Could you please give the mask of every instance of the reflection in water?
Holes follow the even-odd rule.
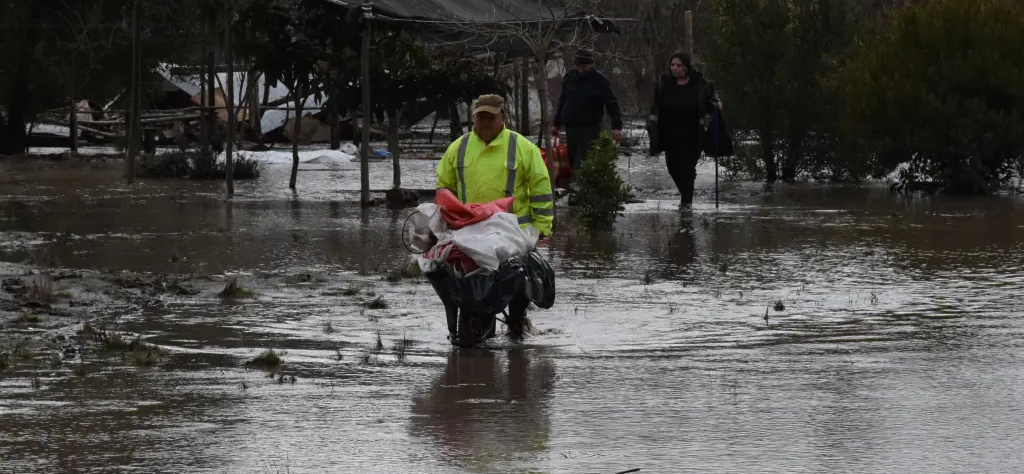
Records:
[[[520,349],[498,352],[476,349],[455,349],[449,354],[445,368],[436,382],[424,393],[413,398],[411,431],[444,452],[447,462],[482,472],[521,472],[524,464],[536,463],[549,450],[551,393],[554,385],[555,373],[553,364],[539,353]],[[520,466],[516,468],[498,469],[490,466]]]
[[[0,260],[21,261],[30,251],[49,252],[67,267],[213,273],[228,271],[325,272],[328,283],[290,283],[254,277],[259,301],[220,305],[214,291],[125,318],[131,329],[153,336],[150,341],[171,347],[176,361],[139,373],[139,384],[123,388],[112,370],[82,378],[43,375],[43,390],[34,391],[26,377],[0,380],[0,472],[75,472],[76,463],[95,472],[121,467],[148,472],[261,472],[253,460],[289,455],[293,472],[613,472],[635,466],[646,472],[696,472],[1023,472],[1020,435],[1024,412],[1016,409],[1024,376],[1024,212],[1021,198],[901,198],[871,187],[778,185],[769,193],[759,184],[728,183],[718,210],[704,193],[692,210],[675,210],[672,198],[628,206],[613,232],[592,235],[572,229],[571,209],[559,205],[549,255],[558,275],[558,300],[552,309],[532,313],[541,334],[532,342],[555,350],[452,351],[439,377],[427,361],[448,350],[441,306],[421,281],[385,282],[376,275],[346,275],[359,270],[373,274],[408,257],[399,232],[409,212],[359,207],[356,174],[303,172],[300,201],[286,188],[288,167],[273,168],[260,181],[239,183],[236,198],[225,202],[221,182],[146,181],[126,188],[115,172],[75,169],[76,163],[49,164],[49,173],[0,161]],[[300,382],[285,385],[259,374],[231,370],[267,347],[286,349],[285,366]],[[634,160],[630,184],[651,180],[645,189],[672,188],[660,160]],[[379,364],[364,363],[379,333],[391,344],[406,337],[415,342],[407,364],[382,351]],[[432,163],[408,161],[410,187],[432,187]],[[363,312],[370,290],[386,298],[390,309]],[[390,183],[390,168],[372,165],[373,182]],[[365,284],[367,292],[351,297],[344,291]],[[410,401],[409,387],[424,387]],[[249,448],[253,432],[262,442]]]

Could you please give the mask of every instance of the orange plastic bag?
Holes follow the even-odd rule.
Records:
[[[486,203],[475,203],[463,204],[449,189],[438,189],[436,193],[434,203],[438,205],[443,217],[450,229],[458,229],[488,219],[495,213],[504,212],[508,213],[512,212],[514,197],[504,198]]]

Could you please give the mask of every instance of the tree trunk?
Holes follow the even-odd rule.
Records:
[[[780,158],[781,164],[781,180],[787,182],[791,182],[795,180],[801,155],[802,143],[802,139],[796,139],[789,143],[784,152],[784,156]]]
[[[259,84],[259,75],[255,69],[250,68],[249,74],[250,76],[250,81],[248,89],[249,117],[249,127],[250,131],[249,136],[252,141],[259,141],[262,134],[261,125],[261,114]]]
[[[132,184],[134,180],[136,155],[138,151],[138,143],[140,139],[140,124],[139,119],[140,109],[139,102],[140,76],[139,72],[141,68],[140,59],[141,58],[139,33],[140,31],[138,6],[139,0],[135,0],[133,4],[132,23],[132,63],[131,78],[130,111],[128,134],[126,169],[127,184]]]
[[[370,71],[369,67],[370,57],[370,46],[372,30],[370,20],[364,16],[364,29],[361,48],[361,78],[362,100],[362,114],[363,120],[361,133],[360,156],[361,205],[370,204],[369,179],[370,127],[372,123],[371,96],[370,91]]]
[[[453,141],[462,135],[462,128],[459,115],[458,114],[457,103],[453,101],[449,105],[448,112],[450,128],[450,141]]]
[[[773,133],[769,130],[765,129],[760,129],[760,139],[762,147],[762,157],[765,168],[765,178],[767,183],[775,183],[778,179],[778,171],[775,153],[775,146]]]
[[[435,117],[432,125],[428,139],[428,144],[433,144],[435,132],[440,115],[440,111],[435,109],[434,113]]]
[[[531,92],[530,85],[529,61],[526,57],[521,60],[519,76],[521,76],[520,93],[520,133],[528,137],[531,133],[530,96]]]
[[[27,145],[26,120],[30,103],[29,88],[31,77],[31,61],[33,52],[32,48],[24,47],[18,60],[12,82],[8,104],[6,128],[0,135],[0,155],[15,155],[27,153]]]
[[[70,149],[71,153],[78,153],[78,127],[77,106],[74,94],[71,94],[70,102],[72,107],[69,119],[70,129],[70,138],[71,142]]]
[[[289,189],[296,190],[297,175],[299,162],[298,148],[299,144],[301,128],[302,104],[303,97],[300,91],[300,87],[296,85],[292,90],[294,91],[295,114],[293,130],[292,147],[293,160],[289,184]]]
[[[340,149],[341,143],[339,117],[337,104],[337,94],[335,94],[335,98],[331,100],[331,104],[328,110],[328,117],[330,132],[330,150],[336,150]]]
[[[541,118],[540,127],[544,149],[548,158],[547,165],[549,177],[554,177],[554,172],[553,164],[554,162],[554,153],[551,139],[551,135],[548,131],[550,127],[549,122],[549,98],[546,63],[547,53],[542,51],[537,56],[536,80],[538,84],[540,99],[540,112]]]
[[[393,159],[393,188],[401,188],[401,177],[400,156],[401,154],[399,140],[399,122],[401,113],[400,109],[390,109],[387,111],[388,121],[388,131],[387,135],[389,151],[392,155]]]
[[[233,171],[233,147],[236,129],[236,117],[234,105],[234,83],[235,83],[233,58],[230,0],[225,0],[224,4],[225,16],[225,41],[224,46],[225,62],[227,66],[225,103],[228,118],[225,148],[225,154],[227,194],[228,199],[234,195]]]

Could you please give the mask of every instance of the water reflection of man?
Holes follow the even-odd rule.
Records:
[[[530,453],[541,459],[547,450],[550,433],[550,416],[548,408],[555,377],[553,364],[533,351],[513,350],[503,353],[477,349],[456,349],[449,353],[445,368],[435,383],[424,393],[413,398],[411,429],[415,435],[428,437],[439,443],[447,455],[468,467],[497,472],[522,471],[507,464]]]

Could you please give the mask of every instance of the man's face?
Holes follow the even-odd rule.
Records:
[[[499,133],[504,129],[504,113],[495,114],[484,112],[478,112],[474,117],[474,130],[479,137],[487,143],[495,139]]]
[[[593,68],[593,64],[577,64],[577,67],[580,73],[584,74],[584,75],[589,73]]]

